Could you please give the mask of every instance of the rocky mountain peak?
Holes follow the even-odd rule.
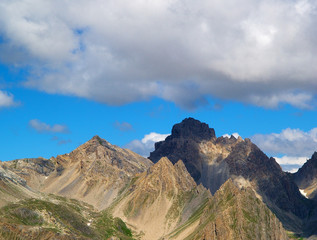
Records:
[[[143,173],[144,176],[140,178],[144,182],[149,182],[154,181],[153,186],[157,187],[159,185],[166,186],[162,189],[169,189],[169,191],[177,191],[181,189],[185,191],[190,190],[197,186],[195,182],[191,176],[188,172],[183,162],[180,159],[175,165],[166,157],[162,157],[158,162],[148,169],[147,173]]]
[[[208,124],[200,122],[200,121],[193,118],[186,118],[180,123],[174,125],[172,129],[172,133],[171,137],[174,138],[188,138],[196,140],[209,140],[216,137],[215,132],[213,128],[209,128]]]

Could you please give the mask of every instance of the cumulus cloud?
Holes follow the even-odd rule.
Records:
[[[317,2],[312,0],[261,0],[257,1],[245,0],[240,1],[234,0],[225,1],[205,0],[192,1],[164,0],[129,2],[125,1],[79,0],[62,1],[50,0],[2,0],[0,4],[0,36],[2,40],[0,44],[0,59],[8,64],[27,65],[31,69],[29,79],[24,85],[51,93],[57,93],[82,97],[113,105],[122,104],[157,97],[173,102],[185,108],[193,108],[207,103],[206,96],[229,100],[235,100],[265,107],[274,108],[286,103],[299,108],[310,108],[317,93],[317,68],[309,67],[317,65],[317,30]]]
[[[29,121],[29,126],[35,130],[40,133],[69,133],[69,130],[67,126],[66,125],[62,125],[58,124],[50,125],[46,123],[42,122],[41,121],[36,119],[33,119]]]
[[[288,128],[281,131],[281,133],[263,134],[258,134],[251,137],[252,141],[255,143],[264,151],[274,155],[284,154],[288,156],[301,157],[307,157],[312,156],[313,152],[317,150],[317,128],[314,128],[307,132],[305,132],[299,129],[292,129]]]
[[[164,140],[170,134],[161,134],[153,132],[150,133],[145,135],[142,139],[143,140],[134,140],[127,144],[126,145],[125,147],[141,155],[141,156],[148,157],[151,151],[152,152],[154,149],[154,144],[157,142]]]
[[[299,167],[306,162],[315,151],[317,151],[317,128],[314,128],[306,132],[299,129],[294,129],[288,128],[281,131],[281,133],[263,134],[258,134],[251,137],[252,141],[260,147],[264,151],[273,156],[284,155],[281,157],[274,157],[277,161],[282,167],[288,165],[297,165]],[[292,169],[296,169],[294,166]]]
[[[114,123],[114,127],[123,132],[125,132],[133,130],[133,126],[129,123],[128,122],[124,122],[120,123],[121,122],[117,121]]]
[[[230,137],[232,136],[236,138],[237,139],[238,139],[240,135],[236,132],[234,133],[230,134],[232,135],[226,134],[224,134],[223,137],[231,138]]]
[[[0,90],[0,108],[3,107],[9,107],[17,105],[18,104],[14,101],[14,97],[13,95]]]
[[[309,159],[306,157],[294,157],[284,156],[280,158],[275,157],[276,161],[281,165],[293,165],[295,164],[302,165]]]

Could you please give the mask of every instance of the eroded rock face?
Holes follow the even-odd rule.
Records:
[[[281,168],[273,158],[269,158],[254,144],[248,139],[236,138],[231,135],[231,138],[223,137],[216,138],[214,131],[205,124],[198,121],[185,119],[182,123],[174,125],[173,129],[177,129],[176,133],[172,129],[172,134],[163,141],[156,144],[155,149],[150,155],[150,159],[155,163],[162,157],[166,156],[174,163],[181,159],[184,163],[188,171],[197,183],[201,183],[214,194],[226,180],[235,178],[241,176],[249,180],[263,200],[277,215],[283,222],[287,228],[296,231],[301,231],[302,226],[301,219],[306,219],[309,213],[311,207],[309,202],[300,193],[296,185],[289,174],[283,172]],[[188,126],[194,123],[194,127]],[[195,131],[190,133],[188,131]]]

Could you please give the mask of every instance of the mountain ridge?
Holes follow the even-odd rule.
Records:
[[[192,118],[187,118],[182,122],[173,126],[171,135],[161,142],[155,144],[155,151],[151,153],[150,158],[160,158],[153,162],[127,149],[123,149],[110,143],[96,135],[88,141],[69,153],[46,159],[42,158],[24,159],[1,163],[2,167],[16,175],[27,186],[42,194],[56,194],[65,199],[74,198],[92,205],[95,211],[122,219],[137,237],[141,239],[221,239],[239,239],[236,231],[240,232],[244,239],[288,239],[280,222],[274,215],[278,217],[286,228],[296,233],[315,234],[313,230],[317,213],[311,201],[300,194],[291,174],[284,173],[273,158],[269,158],[255,145],[248,139],[229,137],[216,137],[215,131],[206,124]],[[21,199],[21,206],[32,203]],[[239,217],[235,217],[234,212],[238,213]],[[300,202],[303,206],[299,207]],[[305,223],[308,227],[304,228]]]
[[[201,183],[214,194],[220,187],[225,182],[230,178],[234,179],[240,176],[250,181],[257,193],[269,207],[282,221],[285,227],[293,231],[300,232],[310,213],[311,204],[299,191],[297,186],[288,173],[283,172],[281,168],[274,158],[269,158],[254,144],[249,139],[221,137],[216,138],[215,134],[209,134],[209,138],[195,138],[187,137],[197,135],[196,133],[188,134],[188,131],[208,127],[199,121],[186,118],[180,123],[174,125],[173,129],[178,129],[177,137],[171,135],[164,140],[155,145],[155,150],[151,152],[149,157],[154,163],[162,157],[167,157],[174,163],[182,159],[187,169],[197,183]],[[190,128],[190,124],[194,121],[196,125],[201,124],[201,127]],[[208,131],[214,133],[214,128]],[[182,134],[182,129],[187,134]]]

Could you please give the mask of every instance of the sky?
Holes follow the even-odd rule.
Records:
[[[1,0],[0,5],[0,160],[4,161],[29,157],[49,157],[69,152],[96,135],[116,145],[129,148],[147,157],[153,149],[154,142],[164,139],[171,131],[172,126],[187,117],[194,117],[215,129],[217,136],[237,134],[244,138],[249,138],[267,154],[276,158],[285,170],[293,171],[305,162],[317,149],[317,100],[317,2],[310,0],[229,0],[225,1],[211,0],[139,0],[135,1],[73,0],[66,1],[54,0]]]

